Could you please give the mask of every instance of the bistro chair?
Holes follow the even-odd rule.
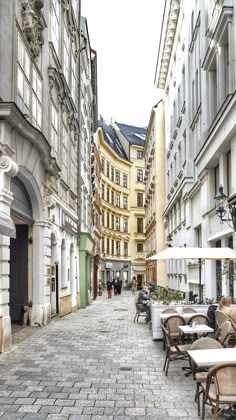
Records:
[[[192,316],[188,321],[188,325],[192,326],[193,322],[197,322],[198,325],[207,325],[209,320],[207,316],[203,314],[196,314]]]
[[[218,340],[221,344],[224,347],[228,347],[228,343],[231,335],[231,328],[232,328],[231,324],[229,320],[225,320],[221,325],[219,329],[219,333]]]
[[[204,369],[197,368],[196,364],[192,361],[192,368],[193,380],[195,381],[196,385],[195,402],[197,402],[198,415],[200,416],[200,395],[203,391],[203,388],[202,383],[206,382],[208,371]],[[202,337],[193,342],[191,346],[191,350],[195,350],[210,349],[222,348],[222,345],[216,340],[212,338],[206,337]]]
[[[170,336],[174,339],[176,339],[180,337],[180,332],[178,327],[184,325],[185,325],[185,320],[182,316],[178,315],[172,315],[166,319],[163,323],[164,326],[167,330]]]
[[[191,347],[189,344],[185,345],[181,345],[177,343],[163,324],[161,324],[161,329],[162,327],[165,343],[166,351],[166,355],[164,363],[163,370],[165,372],[165,376],[167,376],[170,362],[177,360],[188,360],[189,362],[189,358],[187,352],[190,348]]]
[[[170,313],[174,313],[173,314],[177,313],[177,310],[173,308],[168,308],[166,309],[165,309],[160,313],[164,314],[162,313],[168,313],[166,314]]]
[[[188,307],[184,307],[183,309],[183,313],[197,313],[197,311],[193,308]]]
[[[217,420],[222,411],[226,408],[228,413],[235,414],[236,396],[236,363],[226,363],[214,367],[208,371],[206,384],[203,385],[204,389],[203,397],[202,412],[202,420],[204,420],[205,416],[205,405],[209,403],[212,407],[214,412],[214,420]]]
[[[220,330],[222,325],[225,321],[229,321],[231,325],[230,334],[230,338],[234,338],[235,340],[236,334],[236,330],[234,326],[234,325],[230,319],[224,312],[217,309],[215,312],[216,328],[217,326],[216,335],[217,340],[220,334]]]
[[[135,299],[135,305],[136,311],[134,319],[134,322],[138,322],[140,316],[146,317],[146,310],[145,306],[141,303],[137,303],[138,299],[138,295]]]

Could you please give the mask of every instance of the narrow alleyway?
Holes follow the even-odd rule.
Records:
[[[164,376],[162,370],[164,355],[161,342],[153,342],[149,328],[142,319],[138,324],[133,322],[134,312],[134,298],[130,292],[123,292],[121,296],[114,296],[110,301],[105,294],[89,307],[54,321],[48,326],[37,330],[31,335],[20,341],[7,353],[0,355],[0,420],[20,419],[57,420],[128,419],[172,419],[193,420],[198,418],[193,398],[195,389],[191,376],[186,378],[178,365],[171,364],[168,377]]]

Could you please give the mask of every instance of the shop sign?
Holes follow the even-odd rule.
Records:
[[[62,225],[62,227],[69,231],[69,232],[77,234],[77,223],[65,212],[63,212]]]
[[[105,264],[106,268],[108,269],[112,269],[113,268],[113,264],[110,262],[109,262]]]

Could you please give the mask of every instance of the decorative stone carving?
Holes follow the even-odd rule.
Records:
[[[44,42],[43,34],[42,33],[45,27],[44,21],[42,15],[41,10],[44,4],[43,0],[22,0],[22,7],[21,11],[23,28],[22,28],[30,47],[31,53],[34,59],[39,56],[40,50]]]

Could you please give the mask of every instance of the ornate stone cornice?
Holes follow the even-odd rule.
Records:
[[[174,41],[179,15],[180,5],[180,0],[167,0],[164,12],[162,27],[162,31],[159,48],[158,55],[156,70],[155,79],[155,83],[157,88],[164,89],[168,72]]]
[[[11,128],[20,134],[32,144],[38,151],[41,157],[42,162],[46,170],[52,175],[59,177],[60,168],[57,166],[56,159],[51,157],[51,147],[49,143],[41,131],[37,130],[36,128],[31,125],[14,103],[6,102],[0,102],[0,120],[5,121],[9,124]]]

